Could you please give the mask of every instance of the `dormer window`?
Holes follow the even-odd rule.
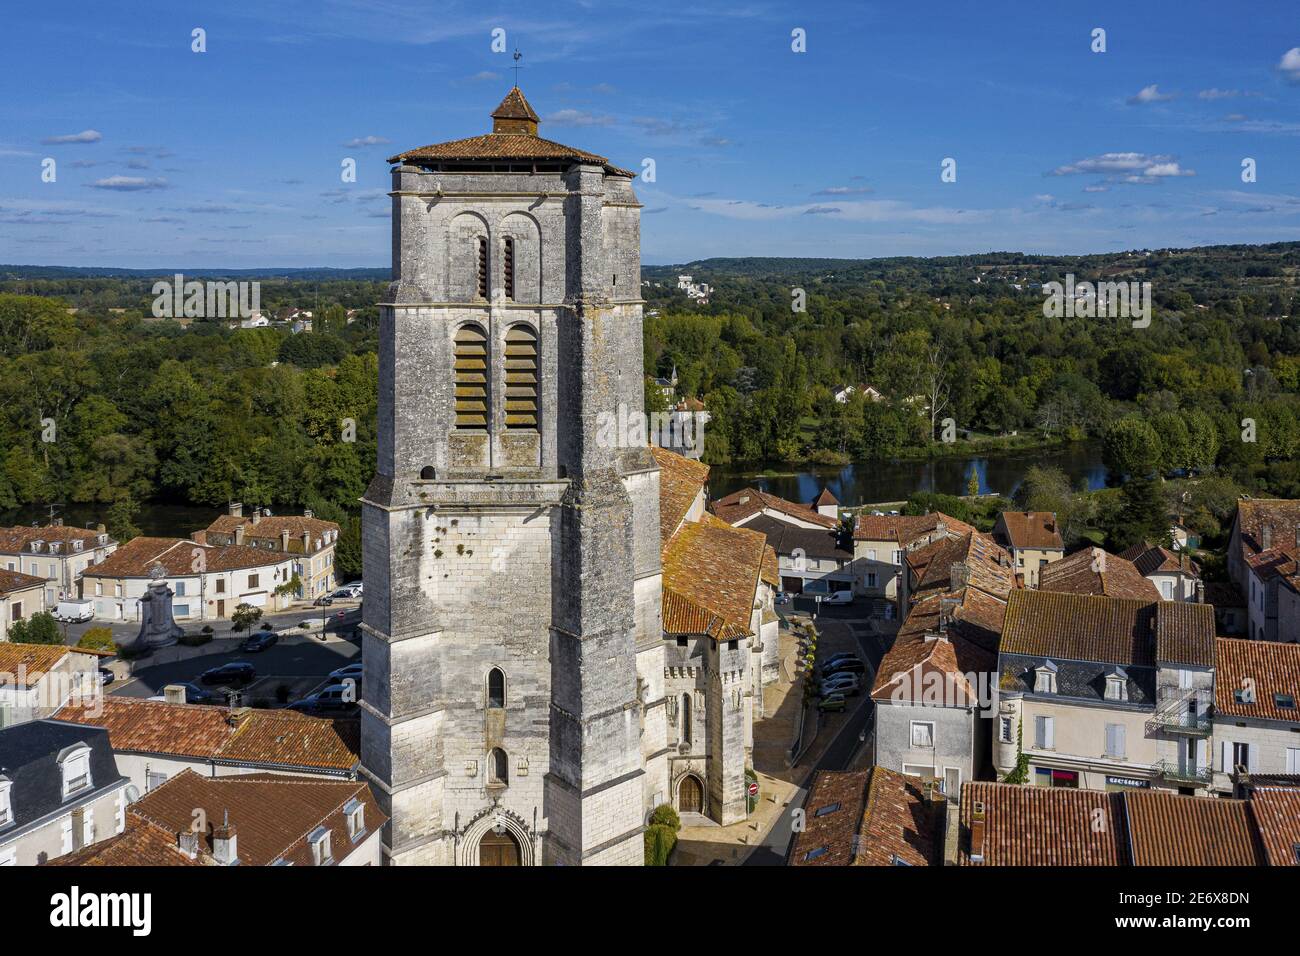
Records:
[[[72,548],[74,552],[81,552],[83,549],[83,542],[80,540],[74,540],[72,543]]]
[[[96,539],[98,545],[106,545],[108,538],[107,534],[99,534]]]
[[[327,828],[322,826],[312,832],[309,838],[314,864],[319,866],[332,864],[331,835]]]
[[[90,765],[90,748],[84,744],[79,744],[64,751],[58,762],[62,774],[61,791],[63,800],[91,788],[93,784]]]
[[[347,822],[349,837],[355,842],[365,831],[364,805],[360,800],[353,798],[343,807]]]
[[[58,542],[50,542],[50,554],[56,554],[60,553],[61,548],[61,544]]]
[[[33,553],[41,553],[44,543],[44,542],[40,540],[34,540],[31,544],[31,549]]]
[[[1057,693],[1057,666],[1049,660],[1035,668],[1035,677],[1034,692],[1039,693],[1053,694]]]
[[[1127,673],[1122,667],[1109,667],[1105,676],[1105,699],[1113,701],[1128,701],[1127,682]]]
[[[11,800],[11,795],[12,782],[3,776],[0,776],[0,828],[4,828],[13,822],[13,816]]]

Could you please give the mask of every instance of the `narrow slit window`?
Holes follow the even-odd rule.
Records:
[[[538,429],[538,358],[536,333],[527,325],[516,325],[507,331],[505,349],[506,427],[510,429]]]
[[[488,240],[484,237],[479,237],[477,252],[477,296],[485,300],[488,296]]]
[[[513,301],[515,297],[515,263],[513,238],[505,237],[503,247],[503,281],[505,299]]]
[[[470,324],[461,327],[456,333],[454,346],[455,374],[455,399],[456,427],[480,429],[488,428],[487,340],[483,328]]]

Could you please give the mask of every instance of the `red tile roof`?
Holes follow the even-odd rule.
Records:
[[[1011,546],[1017,549],[1052,550],[1061,550],[1064,546],[1055,514],[1051,512],[1032,512],[1006,511],[999,514],[999,527],[1003,529],[1007,539]]]
[[[750,623],[757,589],[768,549],[765,537],[760,533],[730,526],[716,517],[706,514],[701,522],[686,522],[672,537],[663,550],[663,631],[668,634],[707,634],[719,640],[736,639],[750,634]]]
[[[359,743],[356,722],[313,717],[286,710],[241,709],[233,712],[225,707],[172,703],[109,695],[88,705],[69,705],[57,712],[57,719],[107,728],[113,750],[168,755],[229,763],[302,770],[322,770],[340,774],[352,771],[357,764]]]
[[[1296,529],[1300,529],[1300,500],[1274,499],[1244,499],[1239,501],[1236,520],[1243,558],[1263,550],[1263,529],[1266,524],[1272,528],[1272,543],[1274,547],[1300,544],[1296,536]]]
[[[1155,574],[1182,573],[1194,578],[1199,578],[1199,569],[1188,557],[1185,552],[1177,552],[1158,546],[1134,545],[1121,554],[1121,558],[1132,562],[1140,574],[1147,576]]]
[[[878,766],[865,771],[847,772],[818,771],[805,804],[807,813],[804,830],[798,834],[789,859],[792,866],[841,866],[940,865],[942,861],[942,794],[935,794],[936,802],[930,803],[921,780]]]
[[[1104,596],[1153,601],[1160,599],[1160,593],[1154,584],[1140,573],[1132,562],[1098,548],[1086,548],[1045,566],[1039,571],[1039,589],[1052,592]]]
[[[0,553],[16,554],[28,550],[33,541],[54,542],[66,543],[80,540],[85,550],[93,550],[97,546],[99,531],[62,525],[46,525],[44,526],[22,526],[0,527]],[[116,543],[109,537],[108,544]],[[64,553],[70,553],[65,549]]]
[[[819,513],[809,506],[793,502],[753,488],[744,488],[713,502],[712,509],[717,516],[733,524],[767,509],[794,518],[799,521],[830,529],[839,527],[839,520]]]
[[[1220,716],[1263,719],[1300,723],[1300,644],[1224,638],[1216,638],[1217,669],[1215,683],[1215,709]],[[1289,708],[1279,707],[1276,700],[1277,694],[1290,695],[1294,705]],[[1243,700],[1238,700],[1238,692],[1253,691],[1253,702],[1249,701],[1250,694],[1243,694]]]
[[[212,858],[206,854],[193,859],[179,849],[178,835],[133,813],[128,813],[124,832],[53,860],[47,865],[60,866],[200,866],[214,864]]]
[[[1300,789],[1266,787],[1252,790],[1249,805],[1260,834],[1268,864],[1272,866],[1300,866]]]
[[[310,543],[310,550],[315,551],[323,547],[326,535],[331,532],[338,534],[339,524],[312,517],[288,515],[284,516],[260,516],[255,523],[252,516],[220,515],[206,529],[208,536],[207,541],[212,544],[232,544],[237,531],[242,526],[246,546],[254,541],[263,542],[263,546],[280,547],[284,532],[288,533],[288,552],[293,553],[302,553],[302,536],[307,533]],[[214,535],[222,536],[216,540],[209,536]]]
[[[91,566],[83,573],[83,577],[122,578],[149,577],[153,568],[161,567],[169,577],[196,575],[195,562],[202,556],[202,569],[208,572],[222,572],[239,569],[248,569],[275,565],[291,560],[286,553],[241,545],[213,546],[178,538],[137,537],[120,547],[101,563]]]
[[[1096,596],[1086,596],[1017,589],[1009,597],[1002,638],[1001,652],[1030,656],[1151,666],[1155,663],[1155,605],[1147,602]]]
[[[968,782],[962,785],[958,855],[958,865],[1015,866],[1115,866],[1125,863],[1122,807],[1117,794],[1075,789],[1038,787],[986,782]],[[977,803],[984,807],[983,864],[972,862],[972,826]]]
[[[1122,793],[1133,864],[1139,866],[1247,866],[1264,865],[1263,851],[1247,801],[1187,796],[1148,790],[1130,790]]]
[[[37,588],[44,588],[47,582],[45,578],[0,568],[0,595]]]
[[[949,535],[962,535],[978,531],[972,526],[939,511],[924,515],[879,515],[859,514],[855,523],[853,536],[855,540],[896,542],[905,547],[923,537],[937,533],[941,529]]]
[[[97,651],[63,645],[47,645],[0,642],[0,687],[17,685],[21,679],[25,688],[35,686],[45,674],[58,667],[69,654],[81,655],[89,659],[86,663],[87,669],[91,669],[95,660],[100,657],[113,656],[113,652]]]
[[[661,541],[665,544],[686,518],[690,508],[707,482],[710,466],[656,446],[651,446],[651,453],[660,469],[659,489]]]

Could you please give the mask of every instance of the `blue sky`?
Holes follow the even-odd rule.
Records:
[[[338,0],[320,3],[231,0],[187,4],[146,1],[108,5],[10,5],[0,43],[0,262],[138,267],[388,266],[390,255],[388,155],[403,148],[485,132],[489,114],[512,84],[511,57],[490,49],[496,27],[525,54],[519,83],[543,120],[540,135],[597,152],[630,169],[655,159],[656,182],[636,184],[643,203],[643,257],[648,264],[740,255],[819,256],[943,255],[998,250],[1056,253],[1300,239],[1300,17],[1292,3],[819,3],[802,10],[761,0],[487,3]],[[340,182],[340,163],[356,159],[357,182]],[[207,53],[190,51],[195,27],[206,30]],[[1258,182],[1242,183],[1241,162],[1254,158]],[[939,178],[944,158],[958,162],[955,183]],[[1096,27],[1106,30],[1106,53],[1090,51]],[[806,30],[806,53],[791,50],[794,29]],[[56,182],[40,179],[46,157],[56,160]]]

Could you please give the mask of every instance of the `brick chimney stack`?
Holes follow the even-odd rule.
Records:
[[[984,850],[986,823],[986,817],[985,804],[981,801],[976,801],[973,805],[970,832],[970,859],[972,863],[984,863]]]
[[[1273,530],[1271,524],[1265,523],[1261,529],[1261,550],[1266,551],[1272,549]]]
[[[235,517],[242,517],[243,506],[241,502],[230,502],[228,505],[228,515]]]
[[[213,854],[218,864],[228,866],[238,864],[237,841],[236,828],[229,823],[227,814],[222,825],[214,828],[212,836],[213,844]]]

